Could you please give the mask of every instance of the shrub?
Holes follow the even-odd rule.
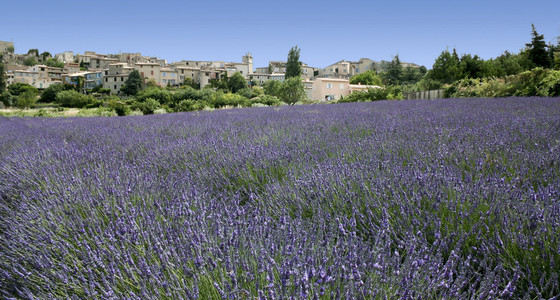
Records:
[[[130,107],[126,104],[124,102],[120,101],[120,98],[116,97],[110,97],[108,100],[107,104],[107,108],[116,112],[118,116],[125,116],[129,114],[130,112]]]
[[[37,99],[37,94],[31,90],[29,90],[20,94],[16,99],[16,103],[15,103],[17,107],[22,109],[31,107],[36,103]]]
[[[368,90],[360,92],[355,92],[349,95],[345,98],[339,100],[338,102],[344,103],[345,102],[367,102],[381,100],[399,100],[403,98],[401,88],[397,86],[388,86],[381,88],[369,88]]]
[[[60,84],[52,84],[43,91],[39,100],[39,102],[47,103],[54,102],[56,101],[56,97],[57,93],[62,91],[64,90],[68,90],[64,85]]]
[[[136,99],[139,102],[144,102],[148,100],[146,99],[151,99],[155,100],[160,104],[168,104],[172,103],[173,96],[171,92],[167,90],[157,87],[149,87],[139,92],[138,93]]]
[[[133,103],[132,108],[132,109],[139,110],[145,115],[153,114],[155,110],[159,109],[161,107],[160,103],[156,100],[152,98],[148,98],[141,102],[137,102]]]
[[[277,106],[281,105],[281,102],[277,97],[263,94],[261,96],[251,99],[252,104],[258,103],[263,104],[269,106]]]
[[[192,111],[196,110],[195,105],[196,105],[196,101],[192,100],[182,100],[176,107],[176,111],[179,112],[185,112]]]
[[[94,98],[94,97],[82,94],[75,91],[61,91],[56,94],[56,102],[65,107],[83,108],[86,107],[96,107],[101,106],[103,102]]]
[[[13,96],[18,96],[22,93],[26,92],[27,91],[31,91],[35,93],[36,94],[38,94],[38,90],[34,87],[28,84],[24,83],[16,83],[9,85],[7,89]]]
[[[0,96],[0,103],[1,101],[4,105],[4,106],[8,107],[13,105],[13,98],[12,94],[8,91],[4,91]]]

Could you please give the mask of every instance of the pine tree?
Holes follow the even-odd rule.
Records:
[[[300,49],[296,46],[291,48],[288,55],[288,59],[287,61],[285,78],[288,79],[292,77],[298,77],[302,74],[301,68],[301,64],[299,60],[300,56],[300,53],[301,49]]]
[[[121,91],[127,95],[135,95],[141,90],[142,86],[142,78],[140,74],[137,70],[135,70],[130,73],[128,78],[125,83],[121,88]]]
[[[539,35],[536,30],[534,25],[532,23],[532,34],[531,32],[532,38],[531,43],[525,45],[528,47],[528,57],[536,66],[545,68],[550,67],[550,61],[546,43],[544,40],[544,35]]]

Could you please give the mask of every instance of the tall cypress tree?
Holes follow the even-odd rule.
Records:
[[[3,61],[3,56],[4,55],[0,54],[0,94],[4,91],[5,91],[7,86],[5,76],[5,69]]]
[[[299,60],[300,56],[300,53],[301,49],[300,49],[296,46],[291,48],[288,55],[288,59],[287,61],[285,79],[287,79],[293,77],[298,77],[300,76],[302,72],[301,68],[301,64]]]
[[[531,32],[532,38],[531,43],[525,45],[528,47],[527,54],[528,52],[528,58],[537,66],[545,68],[550,67],[550,61],[546,43],[544,40],[544,35],[539,35],[536,30],[534,25],[532,23],[532,34]]]

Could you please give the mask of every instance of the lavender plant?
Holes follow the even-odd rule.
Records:
[[[0,118],[0,296],[7,298],[200,299],[217,298],[317,299],[364,298],[551,298],[559,295],[560,245],[560,169],[560,98],[507,98],[359,103],[271,108],[260,108],[116,118]]]

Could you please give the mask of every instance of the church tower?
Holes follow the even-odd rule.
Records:
[[[248,65],[249,74],[253,74],[253,58],[250,52],[249,52],[244,56],[242,57],[242,61]]]

